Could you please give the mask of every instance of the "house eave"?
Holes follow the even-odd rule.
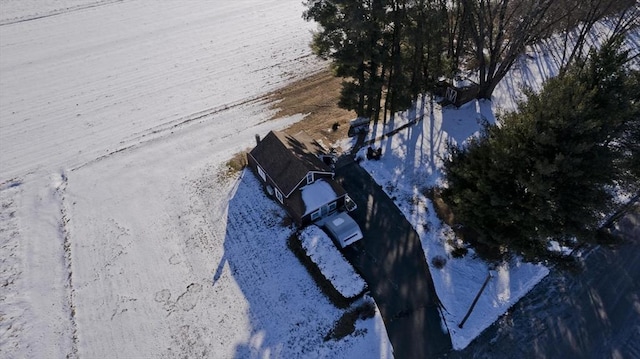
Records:
[[[307,177],[309,173],[320,174],[324,174],[329,175],[333,178],[334,175],[333,172],[319,171],[308,171],[305,175],[296,185],[287,196],[288,197],[295,191],[301,188],[303,183],[307,181]]]

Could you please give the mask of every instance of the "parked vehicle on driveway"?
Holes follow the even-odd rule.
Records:
[[[354,243],[363,238],[363,235],[358,224],[345,212],[338,212],[322,220],[321,226],[342,249]]]

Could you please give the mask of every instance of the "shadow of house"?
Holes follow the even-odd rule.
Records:
[[[292,251],[287,247],[287,240],[296,230],[290,226],[283,226],[284,208],[275,201],[268,199],[260,188],[261,179],[248,170],[243,170],[228,199],[226,221],[216,217],[217,212],[212,212],[209,221],[223,222],[225,227],[222,255],[217,266],[212,266],[213,285],[216,297],[211,304],[220,314],[220,320],[209,323],[218,340],[211,339],[211,351],[200,356],[216,358],[297,358],[350,357],[381,358],[390,357],[386,332],[379,321],[363,320],[358,322],[359,328],[367,328],[342,340],[325,340],[326,335],[332,331],[335,323],[347,312],[333,305],[320,289]],[[200,195],[208,201],[217,194],[218,188],[210,187]]]
[[[276,202],[267,200],[258,188],[260,179],[252,174],[244,171],[228,204],[227,225],[224,241],[224,253],[214,277],[220,282],[214,285],[225,285],[225,281],[235,283],[240,291],[240,298],[226,298],[230,301],[243,300],[248,304],[247,313],[229,313],[221,319],[231,320],[236,316],[246,316],[249,321],[249,336],[235,344],[235,358],[290,357],[299,357],[304,348],[313,348],[317,350],[323,346],[323,336],[331,329],[331,323],[341,316],[341,311],[333,306],[315,285],[292,252],[287,247],[286,240],[294,232],[291,227],[282,226],[283,210]],[[309,297],[314,298],[315,304],[308,303]]]
[[[347,194],[343,187],[334,180],[333,163],[333,158],[320,144],[302,131],[293,136],[281,132],[271,131],[265,136],[247,156],[248,165],[261,180],[267,193],[283,205],[293,220],[300,226],[307,225],[344,207]]]

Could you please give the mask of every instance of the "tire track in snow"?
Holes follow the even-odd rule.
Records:
[[[19,227],[19,219],[17,215],[20,190],[18,181],[12,183],[16,185],[0,186],[0,233],[0,303],[1,307],[0,316],[0,331],[2,335],[0,342],[3,354],[7,357],[18,357],[17,353],[27,344],[21,337],[25,327],[24,308],[22,308],[19,293],[21,286],[22,273],[24,264],[20,255],[22,250],[21,245]]]
[[[120,142],[121,147],[108,153],[74,167],[70,171],[74,171],[109,158],[114,155],[124,152],[126,152],[165,138],[174,134],[174,130],[182,128],[200,120],[205,121],[207,117],[210,117],[231,109],[238,108],[245,105],[256,104],[266,100],[267,96],[265,95],[251,98],[232,104],[215,107],[186,116],[180,118],[135,134],[130,138]]]
[[[64,265],[66,269],[66,279],[65,286],[67,291],[68,313],[72,331],[71,352],[67,354],[67,358],[78,358],[78,328],[76,320],[76,309],[74,301],[75,295],[75,290],[73,284],[72,255],[70,227],[69,225],[70,219],[66,206],[66,190],[68,183],[68,179],[65,172],[60,173],[59,181],[55,188],[56,195],[59,201],[60,217],[59,229],[63,239],[64,259]]]
[[[103,0],[92,3],[79,5],[60,9],[54,9],[42,14],[35,14],[20,16],[9,19],[4,19],[0,20],[0,26],[2,26],[40,19],[69,13],[71,12],[88,9],[111,4],[126,1],[124,0]]]

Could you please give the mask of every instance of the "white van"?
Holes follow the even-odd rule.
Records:
[[[338,212],[322,220],[321,225],[336,242],[343,248],[354,243],[363,238],[363,235],[357,223],[345,212]]]

